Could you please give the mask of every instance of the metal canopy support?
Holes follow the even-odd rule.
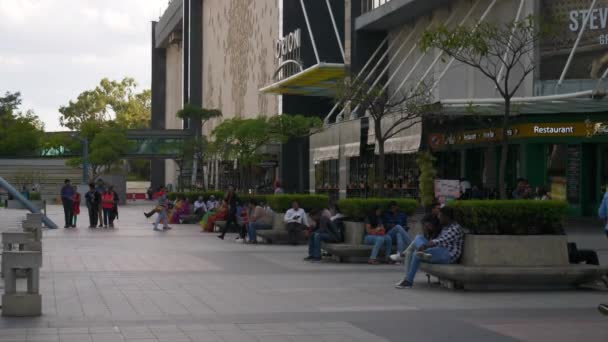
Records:
[[[345,51],[342,42],[336,23],[332,9],[331,5],[329,1],[330,0],[326,0],[326,2],[330,16],[333,26],[338,44],[339,44],[340,51],[342,55],[344,63],[345,62],[346,63]]]
[[[433,91],[439,84],[445,75],[452,66],[456,58],[452,57],[437,79],[433,85],[430,90]],[[483,13],[477,22],[477,24],[473,30],[473,32],[476,32],[479,25],[482,21],[486,20],[486,18],[490,13],[496,4],[497,0],[493,0]],[[425,77],[423,77],[418,84],[417,87],[421,85]],[[522,6],[524,1],[525,0],[521,0],[521,4]],[[514,38],[512,34],[510,39]],[[508,45],[511,45],[510,40]],[[521,10],[521,5],[520,7]]]
[[[591,13],[596,6],[597,0],[593,0],[589,9],[586,16],[584,16],[583,23],[582,27],[571,51],[566,63],[559,80],[555,87],[555,93],[557,93],[563,82],[568,71],[581,39],[584,34],[586,30],[587,25],[591,16]]]
[[[321,64],[317,48],[315,38],[314,40],[314,35],[312,31],[307,11],[305,5],[304,0],[300,0],[304,15],[307,27],[312,44],[314,52],[317,62],[317,64]]]
[[[512,29],[510,37],[508,43],[508,48],[503,57],[503,60],[506,60],[508,56],[511,46],[515,32],[516,28],[516,26],[515,25]],[[520,0],[520,4],[515,18],[515,22],[519,22],[521,18],[523,11],[525,0]],[[505,71],[505,66],[503,63],[500,70],[497,78],[498,82],[501,82],[503,78],[503,74]]]
[[[5,179],[0,176],[0,187],[4,188],[5,190],[25,206],[29,210],[33,213],[40,213],[40,210],[32,205],[30,201],[29,201],[18,191],[9,183]],[[42,219],[46,226],[50,229],[58,229],[57,225],[52,221],[45,215],[42,215]]]
[[[397,88],[395,89],[395,93],[391,96],[391,100],[405,84],[419,66],[422,61],[426,57],[427,53],[423,53],[417,60],[413,67],[409,71]],[[452,12],[448,18],[444,23],[446,26],[450,24],[455,17],[456,11],[452,11]],[[480,0],[477,0],[467,15],[465,19],[469,17],[478,4]],[[417,46],[417,43],[413,48],[414,50]],[[387,82],[387,88],[390,82]],[[432,26],[432,22],[428,24]]]

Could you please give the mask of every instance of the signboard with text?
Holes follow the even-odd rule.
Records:
[[[598,0],[593,10],[589,12],[592,0],[541,0],[541,12],[543,16],[556,22],[554,34],[544,40],[541,44],[541,56],[540,75],[542,80],[555,80],[559,78],[577,38],[584,26],[585,22],[587,23],[576,53],[566,77],[568,79],[584,79],[597,78],[608,66],[608,0]]]
[[[460,198],[461,193],[460,192],[460,180],[435,179],[435,196],[441,204],[445,204],[450,201]]]

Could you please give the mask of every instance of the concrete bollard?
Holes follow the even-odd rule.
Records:
[[[2,233],[2,240],[3,252],[9,252],[15,250],[19,250],[23,251],[25,250],[36,251],[41,252],[40,243],[35,241],[34,233],[29,232],[10,231]],[[5,263],[5,259],[3,256],[0,270],[3,278],[4,277],[6,268]]]
[[[5,292],[2,297],[2,315],[12,317],[36,317],[42,315],[42,301],[39,289],[40,268],[42,264],[42,253],[38,251],[3,251],[3,262],[5,266]],[[19,291],[17,285],[17,272],[25,271],[27,275],[27,291]]]

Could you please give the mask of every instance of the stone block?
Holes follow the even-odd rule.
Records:
[[[455,288],[470,290],[530,290],[553,289],[565,289],[592,282],[602,277],[602,275],[608,273],[608,268],[591,265],[542,266],[534,267],[481,267],[458,265],[442,265],[421,263],[420,270],[439,278],[441,283],[450,284]]]
[[[34,317],[41,316],[42,312],[42,298],[40,294],[16,293],[18,294],[4,294],[2,297],[2,315],[10,317]]]
[[[569,265],[567,245],[567,237],[562,235],[515,236],[495,235],[466,235],[461,264],[468,266],[481,266],[536,267],[559,266],[565,266]]]
[[[344,232],[345,241],[344,242],[345,244],[356,245],[363,245],[363,239],[365,228],[364,223],[360,222],[345,221],[344,224],[345,231]]]

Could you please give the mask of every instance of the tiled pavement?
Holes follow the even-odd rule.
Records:
[[[400,268],[393,266],[342,265],[333,263],[309,264],[300,260],[305,254],[305,247],[269,246],[247,246],[219,240],[213,235],[199,233],[196,226],[176,226],[169,232],[154,232],[141,213],[145,206],[131,205],[121,209],[119,228],[113,231],[91,231],[87,229],[44,231],[44,264],[41,277],[44,316],[31,319],[0,318],[0,341],[301,341],[400,341],[411,339],[426,341],[571,341],[575,338],[584,338],[586,342],[608,341],[608,318],[599,316],[595,310],[599,301],[608,301],[608,292],[594,291],[539,292],[499,292],[483,293],[449,292],[427,284],[421,276],[415,289],[404,291],[394,290],[391,285],[401,277]],[[599,234],[578,231],[573,237],[588,247],[599,249],[602,260],[608,262],[608,242]],[[10,228],[26,213],[0,209],[0,229]],[[49,215],[60,223],[60,207],[50,207]]]

